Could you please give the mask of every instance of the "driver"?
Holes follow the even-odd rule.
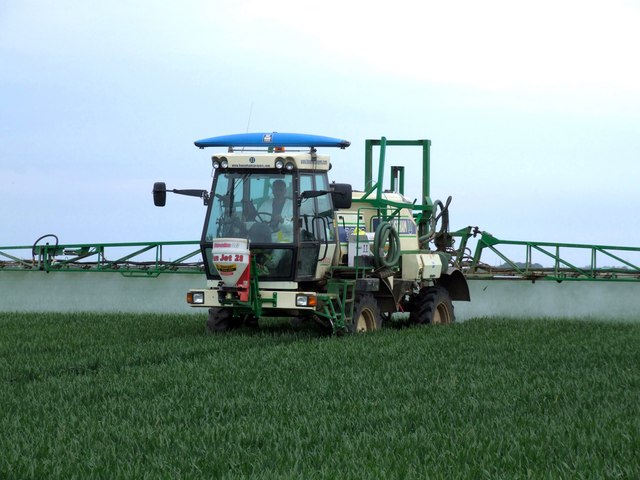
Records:
[[[273,199],[268,199],[260,206],[260,210],[271,214],[269,224],[272,231],[272,240],[275,242],[290,242],[293,238],[293,207],[292,200],[286,196],[286,184],[282,179],[274,180],[271,186],[273,194]]]

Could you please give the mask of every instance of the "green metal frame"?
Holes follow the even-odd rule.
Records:
[[[460,247],[456,250],[454,262],[461,268],[468,279],[505,280],[519,280],[590,281],[640,282],[640,266],[624,256],[630,254],[640,255],[640,247],[634,247],[564,243],[501,240],[486,232],[480,232],[469,227],[451,234],[460,238]],[[564,254],[568,251],[589,253],[590,265],[581,267],[574,265]],[[488,250],[498,256],[504,263],[502,267],[490,266],[482,261],[482,254]],[[544,258],[551,259],[553,266],[546,268],[534,265],[532,258],[534,251],[542,254]],[[517,259],[510,258],[500,246],[521,247],[523,256]],[[470,236],[480,234],[473,256],[465,254]],[[619,263],[620,267],[599,266],[601,258]]]
[[[431,216],[433,212],[433,203],[430,197],[430,153],[431,141],[427,139],[411,140],[389,140],[383,137],[379,140],[375,139],[366,139],[365,144],[365,193],[360,201],[366,201],[376,208],[392,207],[401,208],[411,208],[418,227],[418,236],[422,237],[428,232]],[[384,172],[387,146],[415,146],[422,147],[422,195],[420,203],[415,203],[411,206],[401,203],[388,201],[382,197],[384,181]],[[395,191],[395,172],[399,172],[399,192],[404,195],[404,167],[391,167],[391,189]],[[373,163],[373,146],[381,147],[378,166],[378,177],[377,182],[372,181]],[[376,191],[375,200],[369,197]]]
[[[328,282],[326,294],[319,294],[317,297],[320,308],[315,312],[319,316],[325,318],[331,323],[333,332],[335,334],[346,331],[346,326],[351,324],[352,321],[355,295],[355,280],[332,279]]]
[[[365,191],[368,192],[375,187],[378,193],[377,198],[381,199],[382,188],[384,176],[384,165],[387,146],[422,146],[423,177],[422,188],[422,204],[427,206],[426,199],[430,197],[430,151],[431,141],[427,139],[413,140],[389,140],[383,137],[379,140],[375,139],[369,139],[365,140]],[[378,174],[378,180],[375,185],[372,180],[373,154],[373,146],[380,146],[380,158]]]
[[[568,281],[575,280],[600,281],[640,281],[640,264],[624,257],[626,253],[640,256],[640,247],[502,240],[486,232],[480,232],[468,227],[451,234],[459,240],[459,247],[453,253],[452,263],[463,271],[467,279],[507,280],[511,279]],[[0,271],[43,272],[98,272],[119,273],[125,276],[156,277],[161,274],[205,274],[198,241],[173,241],[173,242],[77,244],[0,247]],[[591,260],[588,266],[576,266],[563,255],[566,251],[588,251]],[[336,306],[347,302],[345,295],[346,288],[335,278],[336,285],[326,299],[338,299]],[[536,268],[531,259],[535,251],[552,260],[553,266],[546,268]],[[505,264],[501,267],[491,266],[483,261],[483,254],[488,251],[495,253]],[[199,247],[173,260],[165,260],[173,248],[183,250],[195,247]],[[522,257],[513,259],[501,246],[522,247]],[[336,316],[327,310],[326,315],[339,323],[349,320],[349,316]],[[273,299],[252,298],[250,302],[254,304],[272,303]],[[467,247],[473,237],[479,234],[473,254]],[[603,260],[619,263],[621,267],[605,267]],[[252,291],[257,293],[257,286],[252,284]],[[394,210],[387,218],[393,218]],[[362,272],[354,277],[362,277]],[[334,267],[337,272],[341,267]],[[367,206],[361,209],[374,208]]]
[[[173,241],[171,242],[80,244],[18,246],[0,247],[0,271],[84,272],[115,272],[127,276],[155,277],[163,273],[200,274],[205,273],[198,241]],[[179,258],[166,260],[167,256],[178,251]],[[194,246],[198,247],[194,250],[190,250]]]

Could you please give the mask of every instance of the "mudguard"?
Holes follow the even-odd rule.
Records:
[[[470,292],[466,279],[460,270],[456,268],[451,267],[447,269],[447,273],[442,275],[436,282],[436,285],[442,286],[448,290],[452,301],[470,301]]]

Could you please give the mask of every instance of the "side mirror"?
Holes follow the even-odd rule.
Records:
[[[345,184],[331,183],[331,194],[334,208],[339,209],[347,209],[351,207],[352,203],[352,186],[349,184]]]
[[[166,184],[163,182],[155,182],[153,188],[153,195],[154,205],[158,207],[164,207],[166,204]]]

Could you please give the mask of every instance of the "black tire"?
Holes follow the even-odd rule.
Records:
[[[255,315],[251,314],[247,314],[243,316],[243,325],[249,328],[257,329],[259,326],[258,318]]]
[[[380,308],[372,294],[367,293],[356,295],[354,303],[353,316],[351,324],[348,328],[351,333],[359,333],[372,331],[381,328],[382,322]]]
[[[446,324],[455,322],[454,308],[449,293],[444,287],[437,286],[423,288],[411,301],[410,322],[421,324]]]
[[[241,322],[238,321],[238,319],[233,317],[233,313],[231,309],[223,308],[210,308],[206,325],[208,331],[218,333],[227,331],[234,328],[237,328]]]

